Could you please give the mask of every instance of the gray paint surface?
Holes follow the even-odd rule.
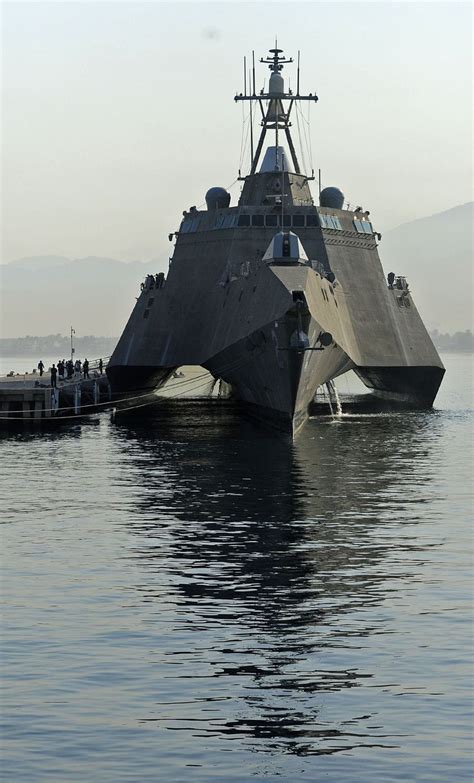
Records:
[[[275,181],[274,173],[261,173],[250,176],[243,189],[239,206],[218,211],[224,216],[243,214],[280,215],[332,215],[339,218],[341,230],[323,228],[319,225],[291,228],[299,237],[310,263],[268,264],[261,259],[279,227],[251,226],[215,229],[216,211],[192,213],[201,223],[194,233],[178,232],[174,254],[164,287],[143,290],[109,364],[116,391],[133,385],[133,372],[177,367],[186,364],[201,365],[232,385],[235,397],[292,419],[302,418],[318,387],[350,368],[358,368],[365,382],[374,387],[373,371],[364,376],[365,368],[438,368],[442,377],[443,366],[417,311],[409,291],[390,290],[384,277],[374,234],[358,234],[353,221],[361,216],[357,213],[308,205],[310,190],[304,176],[293,175],[283,207],[264,202]],[[325,350],[308,352],[295,364],[285,343],[296,324],[293,297],[295,290],[303,293],[310,347],[315,347],[319,331],[330,331],[335,343]],[[337,277],[333,285],[323,274],[331,270]],[[413,399],[422,398],[415,383],[411,391]],[[381,391],[390,392],[390,388],[376,381]],[[403,292],[403,306],[398,301]]]

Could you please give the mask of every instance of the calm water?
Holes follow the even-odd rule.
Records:
[[[3,618],[2,779],[11,783],[60,781],[64,783],[275,781],[325,781],[343,783],[394,781],[472,781],[472,703],[471,530],[472,356],[444,356],[448,371],[434,412],[312,420],[295,445],[239,419],[230,406],[182,403],[173,411],[157,410],[150,419],[115,419],[103,413],[93,421],[38,434],[8,434],[0,440],[2,467]]]

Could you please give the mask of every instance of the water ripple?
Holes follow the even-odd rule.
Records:
[[[471,675],[471,445],[469,403],[446,388],[457,404],[431,413],[347,416],[335,427],[329,418],[313,419],[295,445],[242,420],[231,406],[182,403],[144,419],[99,417],[98,425],[76,425],[45,434],[22,433],[2,437],[3,487],[1,498],[4,554],[3,679],[4,780],[115,783],[119,781],[247,781],[255,777],[293,781],[324,779],[334,783],[470,780]]]

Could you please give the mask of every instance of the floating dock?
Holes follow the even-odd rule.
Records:
[[[157,392],[138,393],[136,397],[117,399],[117,396],[112,397],[112,391],[105,370],[109,358],[103,360],[103,375],[99,370],[99,360],[91,361],[89,367],[89,379],[77,374],[70,379],[62,380],[57,376],[57,388],[52,388],[50,371],[44,372],[41,377],[38,372],[9,374],[8,376],[0,376],[0,427],[31,422],[70,420],[111,408],[128,411],[158,402],[165,402],[175,398],[212,397],[223,397],[223,388],[203,367],[185,366],[175,371],[167,383]]]
[[[105,371],[105,361],[103,375],[90,362],[89,378],[85,378],[77,372],[71,379],[61,379],[57,375],[57,387],[51,387],[51,375],[48,370],[41,376],[37,373],[14,374],[0,377],[0,424],[17,421],[34,421],[51,420],[57,418],[70,418],[95,412],[111,404],[111,390]]]

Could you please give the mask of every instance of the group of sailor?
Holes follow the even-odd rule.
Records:
[[[57,388],[58,375],[60,381],[64,381],[66,375],[66,380],[81,379],[90,379],[89,370],[89,362],[86,357],[83,363],[80,359],[76,359],[74,363],[71,359],[66,361],[66,359],[58,360],[57,365],[53,363],[49,369],[51,378],[51,387]],[[41,378],[44,371],[44,364],[41,359],[37,366]],[[103,375],[103,361],[101,357],[98,362],[98,368],[100,375]]]
[[[155,288],[162,288],[164,284],[164,274],[165,273],[161,272],[154,275],[152,274],[148,274],[145,279],[145,281],[141,283],[141,291],[148,290]]]
[[[405,277],[399,276],[397,278],[393,272],[388,272],[387,279],[388,287],[391,291],[395,288],[408,292],[408,284]]]

